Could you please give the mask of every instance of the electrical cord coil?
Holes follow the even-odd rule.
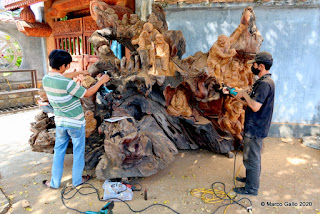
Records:
[[[201,198],[204,203],[211,203],[209,204],[219,203],[225,201],[229,201],[229,202],[218,207],[213,213],[214,214],[222,207],[226,207],[224,211],[224,214],[226,214],[227,209],[231,206],[231,205],[236,204],[242,207],[248,211],[250,213],[252,213],[252,204],[251,200],[245,197],[242,198],[238,200],[234,200],[237,198],[237,194],[231,194],[233,191],[233,187],[231,191],[227,192],[225,188],[225,184],[221,182],[215,182],[211,185],[211,189],[202,188],[198,188],[191,190],[191,195]],[[234,165],[233,177],[234,187],[236,187],[236,178],[243,164],[240,166],[236,174],[235,173],[236,161],[236,157],[238,153],[240,150],[240,145],[236,152],[235,156]],[[239,202],[243,201],[244,200],[248,200],[250,205],[249,207],[245,206]],[[223,186],[223,190],[219,189],[215,189],[215,185],[219,184]]]
[[[198,189],[193,189],[190,194],[196,197],[200,197],[204,203],[218,203],[223,201],[227,199],[234,199],[235,197],[235,195],[229,195],[231,191],[228,193],[227,193],[224,191],[217,189],[212,189],[200,188],[196,188]],[[210,196],[212,197],[209,197]]]

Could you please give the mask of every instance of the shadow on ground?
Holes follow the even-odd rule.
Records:
[[[262,158],[262,169],[260,190],[258,196],[248,196],[253,204],[253,213],[307,214],[320,212],[320,182],[319,178],[320,170],[319,164],[320,160],[320,150],[314,150],[303,145],[299,139],[266,138]],[[67,209],[61,202],[61,190],[44,189],[41,184],[42,180],[50,178],[52,155],[32,152],[27,140],[31,134],[29,130],[29,123],[33,121],[36,111],[29,111],[0,117],[0,128],[2,132],[0,139],[0,153],[1,157],[0,170],[1,177],[0,186],[8,197],[13,205],[9,213],[33,213],[37,214],[58,213],[68,213],[72,214],[77,212]],[[195,151],[180,151],[173,163],[164,170],[150,177],[142,179],[134,179],[148,190],[148,200],[144,200],[143,192],[134,192],[134,200],[127,202],[135,210],[140,210],[154,203],[162,203],[169,206],[180,213],[213,213],[223,202],[208,205],[190,194],[191,190],[197,188],[211,188],[211,184],[219,181],[225,183],[228,192],[233,188],[233,181],[234,159],[229,159],[222,155],[216,154],[203,150]],[[96,195],[85,196],[77,195],[72,199],[66,202],[68,206],[84,212],[88,210],[99,211],[106,203],[99,202]],[[62,187],[71,183],[72,155],[67,155],[65,159],[65,170],[63,176]],[[147,214],[174,213],[168,209],[160,206],[154,206],[143,212]],[[123,214],[132,213],[126,205],[120,202],[115,202],[114,214]],[[247,211],[239,206],[233,205],[227,209],[226,213],[247,213]],[[103,192],[102,185],[104,181],[94,179],[89,182],[98,188],[101,196]],[[29,212],[21,207],[21,200],[27,200],[31,205]],[[236,170],[242,165],[242,157],[240,153],[237,157]],[[240,167],[239,175],[245,175],[244,167]],[[223,213],[225,207],[220,209],[217,213]],[[243,201],[244,206],[249,206],[249,202]],[[242,185],[238,182],[237,186]],[[237,199],[242,198],[238,195]]]

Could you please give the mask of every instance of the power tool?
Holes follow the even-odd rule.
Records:
[[[235,88],[232,88],[228,86],[225,86],[231,95],[232,95],[236,96],[237,94],[237,92],[235,92]]]
[[[104,95],[108,94],[114,90],[110,90],[106,87],[107,85],[105,82],[102,86],[103,90],[101,91],[103,94]],[[103,72],[108,75],[110,78],[111,81],[112,79],[112,78],[110,74],[110,72],[106,71]]]
[[[113,214],[112,208],[113,210],[114,206],[114,202],[112,201],[113,202],[108,202],[99,212],[89,211],[86,212],[86,214]]]

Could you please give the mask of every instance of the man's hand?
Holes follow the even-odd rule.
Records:
[[[102,84],[107,83],[110,79],[110,77],[106,74],[105,74],[98,80],[101,81]]]
[[[240,100],[242,98],[246,96],[244,95],[248,95],[247,94],[246,90],[242,89],[235,89],[235,92],[237,92],[236,98]]]
[[[223,94],[230,94],[228,87],[223,87],[222,90]]]
[[[110,80],[110,77],[106,74],[104,74],[95,85],[89,88],[86,92],[84,96],[85,97],[89,97],[96,93],[100,87],[102,85]]]
[[[240,100],[242,99],[240,98],[244,98],[247,104],[252,110],[252,111],[256,112],[259,111],[262,105],[261,103],[254,101],[256,100],[251,99],[246,90],[242,89],[238,89],[234,90],[238,93],[236,96],[237,99]]]

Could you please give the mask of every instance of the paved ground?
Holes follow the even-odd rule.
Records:
[[[33,121],[36,110],[24,112],[0,117],[0,154],[1,158],[0,167],[0,187],[5,196],[0,191],[0,202],[1,208],[6,208],[7,197],[10,201],[11,207],[8,213],[21,214],[25,213],[44,214],[77,213],[66,208],[61,201],[61,190],[44,189],[41,185],[42,180],[50,178],[52,155],[32,152],[28,144],[28,139],[31,134],[29,130],[29,123]],[[310,214],[316,213],[320,214],[320,182],[319,178],[320,170],[320,150],[315,150],[304,146],[299,139],[266,138],[262,160],[261,188],[258,196],[248,196],[253,204],[253,213]],[[202,202],[200,198],[191,195],[190,190],[197,188],[211,188],[211,183],[219,181],[225,183],[227,192],[231,190],[233,186],[232,182],[234,159],[229,159],[224,156],[201,150],[196,151],[180,151],[173,163],[164,170],[153,176],[143,179],[136,179],[143,187],[148,189],[148,200],[145,201],[142,192],[134,192],[134,199],[127,203],[136,211],[155,203],[164,203],[180,213],[213,213],[223,202],[209,204]],[[106,203],[99,202],[96,195],[83,196],[78,195],[65,203],[69,206],[84,212],[88,210],[97,211]],[[62,186],[68,185],[71,181],[72,155],[67,155],[65,159],[65,167]],[[168,213],[174,213],[166,208],[154,206],[141,213],[151,214]],[[114,214],[123,214],[132,213],[127,206],[117,201],[114,210]],[[247,213],[247,211],[239,206],[233,205],[227,209],[226,213]],[[100,194],[103,194],[102,181],[94,179],[89,182],[99,189]],[[242,157],[238,154],[236,167],[237,171],[242,164]],[[30,204],[30,208],[26,209],[22,208],[22,200],[27,200]],[[239,174],[244,176],[244,167],[241,167]],[[245,206],[249,206],[249,201],[242,201]],[[216,213],[223,213],[223,207]]]

